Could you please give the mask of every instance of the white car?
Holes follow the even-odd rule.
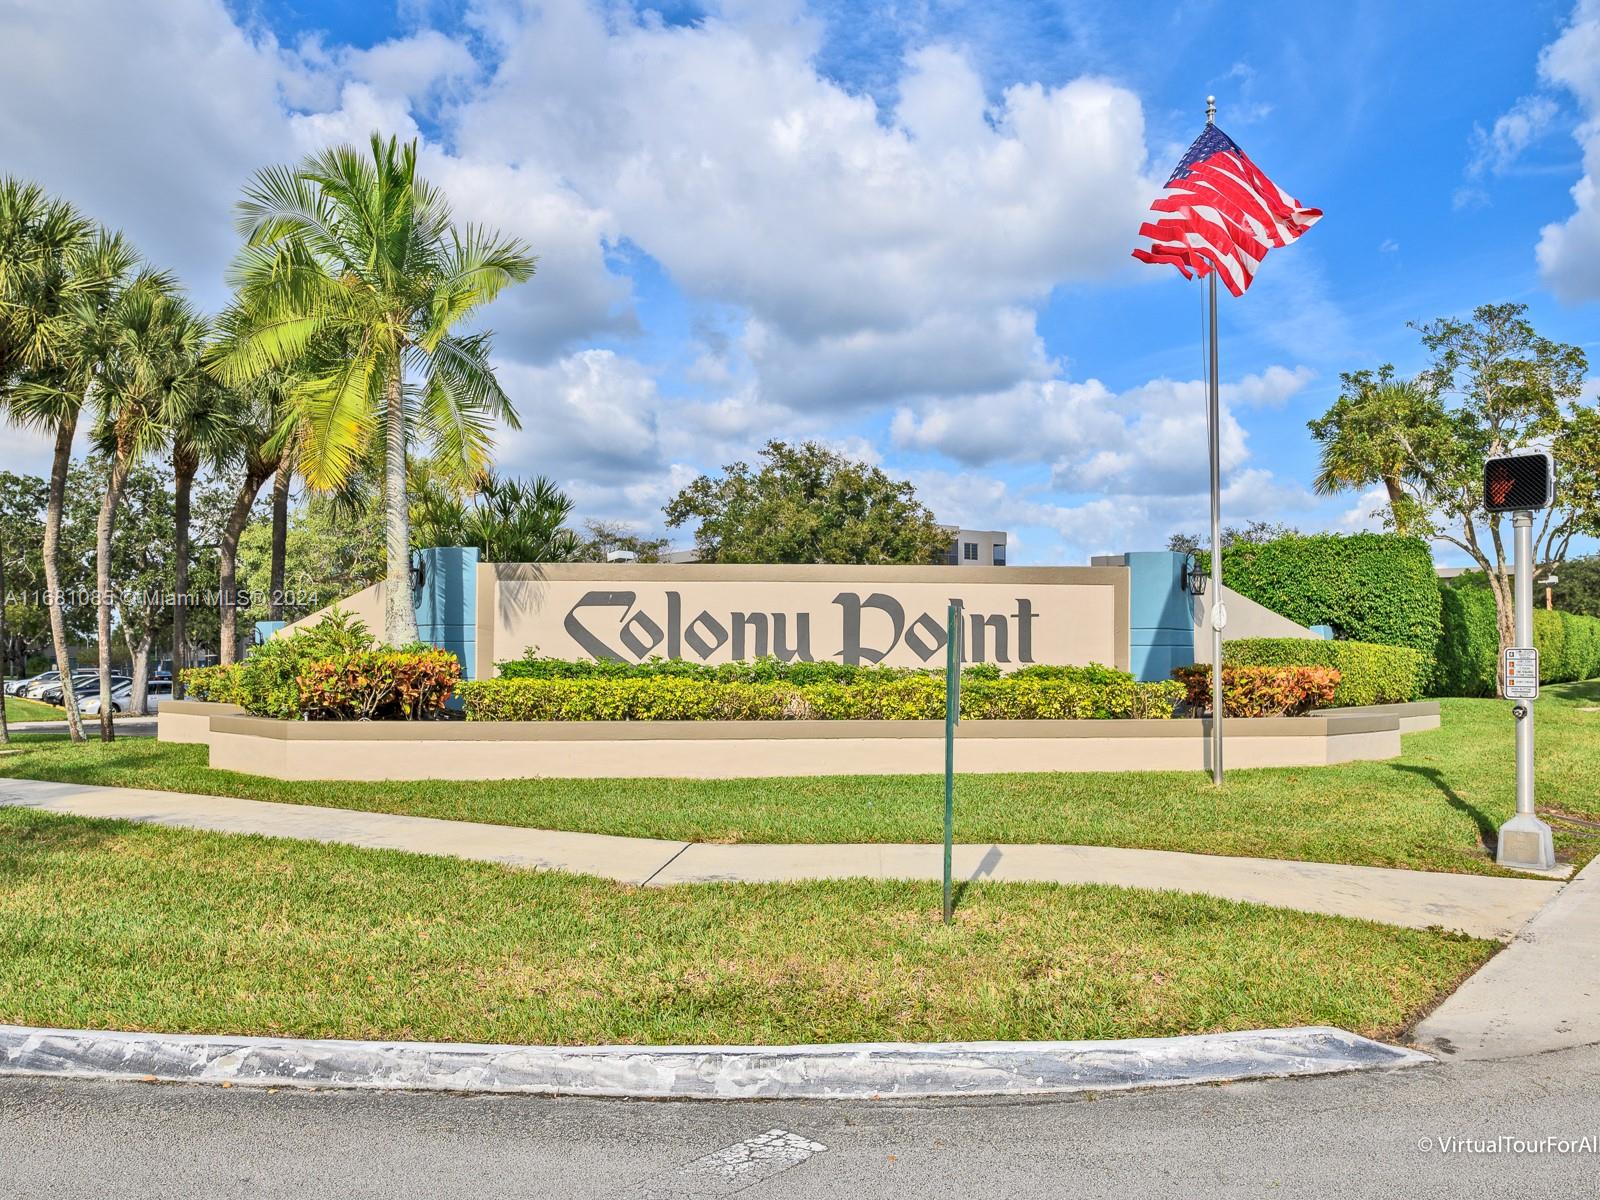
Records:
[[[152,681],[147,684],[146,707],[147,713],[157,713],[163,699],[171,699],[172,688],[171,681]],[[128,711],[132,698],[132,682],[123,682],[114,688],[111,694],[111,710],[114,714]],[[97,693],[81,700],[79,706],[80,714],[97,715],[100,711],[100,698]]]
[[[22,696],[31,685],[53,682],[59,677],[58,672],[48,671],[25,678],[6,681],[4,690],[8,694],[15,696]]]

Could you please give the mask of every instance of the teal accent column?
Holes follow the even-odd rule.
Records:
[[[267,641],[277,632],[286,626],[287,622],[280,620],[274,621],[264,620],[254,622],[254,638],[255,644],[261,644]]]
[[[476,547],[441,547],[421,550],[413,554],[413,565],[421,565],[425,571],[421,587],[412,589],[420,640],[451,652],[461,661],[464,678],[472,678],[474,674],[476,633],[476,570],[480,555]]]
[[[1162,551],[1158,552],[1131,552],[1122,556],[1130,572],[1130,670],[1137,679],[1148,681],[1167,680],[1175,667],[1194,663],[1194,629],[1191,598],[1183,583],[1187,556],[1181,553]]]

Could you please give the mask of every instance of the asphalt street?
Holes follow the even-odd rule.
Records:
[[[129,1197],[453,1198],[598,1196],[623,1198],[744,1196],[747,1200],[925,1195],[971,1198],[1094,1196],[1536,1197],[1596,1195],[1600,1188],[1600,1046],[1514,1059],[1457,1063],[1393,1072],[1162,1090],[1040,1102],[828,1103],[619,1102],[506,1096],[287,1090],[0,1079],[0,1195],[53,1200]],[[1537,1139],[1584,1139],[1588,1148],[1536,1147]],[[1451,1138],[1477,1140],[1477,1153],[1449,1149]]]

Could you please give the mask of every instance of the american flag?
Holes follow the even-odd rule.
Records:
[[[1273,183],[1220,128],[1209,122],[1176,168],[1139,231],[1151,244],[1134,250],[1133,256],[1147,263],[1171,263],[1186,277],[1204,277],[1215,268],[1229,291],[1237,298],[1247,289],[1268,249],[1293,242],[1322,216],[1321,210],[1304,206]]]

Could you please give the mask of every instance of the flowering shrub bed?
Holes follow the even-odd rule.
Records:
[[[349,653],[339,657],[310,662],[303,667],[296,680],[301,715],[308,719],[367,720],[412,720],[428,718],[442,710],[461,678],[461,667],[455,656],[438,648],[418,651],[377,649]]]
[[[1306,667],[1228,666],[1225,661],[1222,672],[1224,710],[1227,717],[1263,717],[1300,715],[1312,709],[1331,706],[1340,678],[1338,670],[1325,667]],[[1175,668],[1173,674],[1186,690],[1186,701],[1196,713],[1209,713],[1211,709],[1211,669],[1208,663]]]
[[[440,713],[460,678],[460,665],[453,655],[423,644],[396,649],[378,647],[362,622],[336,609],[315,625],[285,638],[275,638],[253,649],[243,661],[232,665],[187,669],[182,675],[188,695],[195,700],[237,704],[251,714],[279,719],[392,720],[425,719]]]

